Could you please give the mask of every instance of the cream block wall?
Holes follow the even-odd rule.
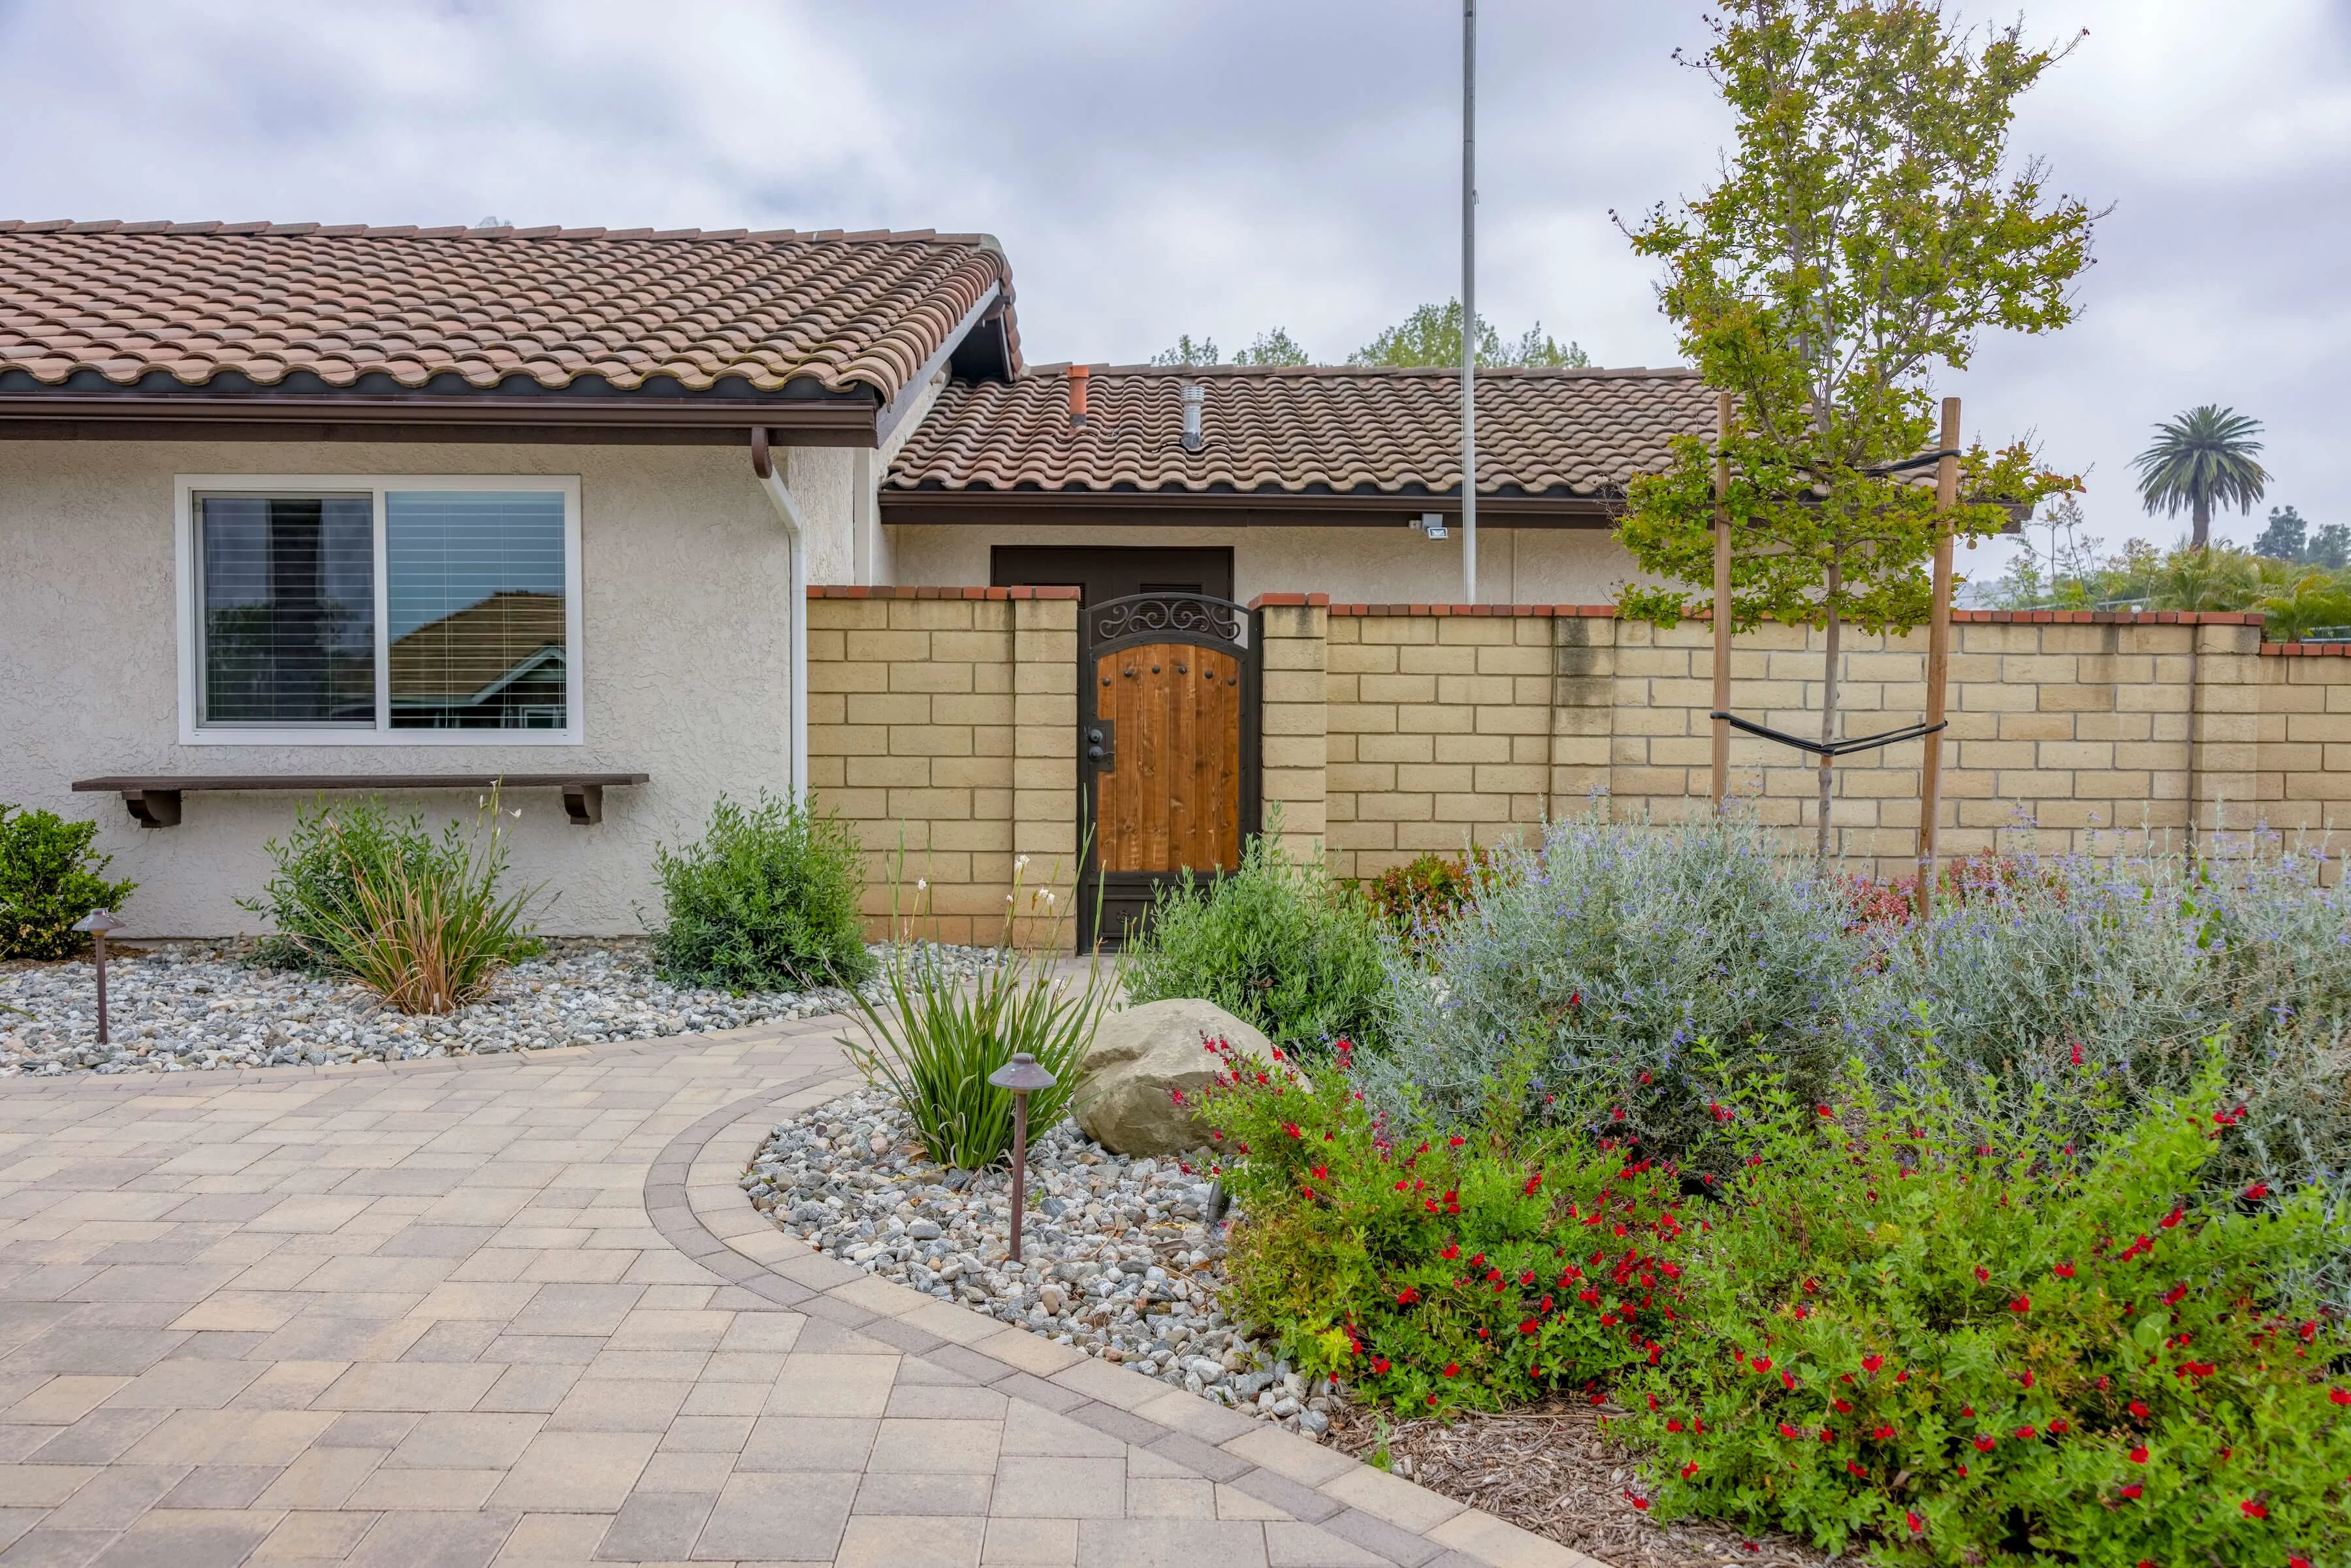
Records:
[[[867,915],[877,936],[897,913],[901,929],[957,942],[993,942],[1002,935],[1018,860],[1026,856],[1017,939],[1044,940],[1068,904],[1076,869],[1076,591],[818,588],[810,593],[810,759],[818,803],[848,821],[868,852]]]

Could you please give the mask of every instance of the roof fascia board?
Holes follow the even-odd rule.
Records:
[[[924,364],[904,384],[893,400],[878,413],[875,421],[875,447],[886,446],[906,417],[921,404],[933,379],[987,311],[1003,296],[1001,280],[987,288]]]
[[[1279,492],[1022,492],[883,489],[880,497],[884,523],[995,527],[1013,523],[1118,527],[1234,524],[1247,526],[1390,527],[1432,510],[1449,515],[1459,506],[1458,497],[1331,494],[1302,495]],[[1590,528],[1611,527],[1621,513],[1621,503],[1604,497],[1499,496],[1480,492],[1479,511],[1515,527]]]
[[[600,398],[576,401],[542,397],[395,398],[250,394],[229,396],[60,393],[0,396],[0,432],[22,437],[56,424],[183,424],[208,434],[225,425],[272,427],[291,423],[362,427],[402,426],[456,431],[477,427],[569,429],[597,432],[723,432],[733,442],[747,442],[748,426],[759,424],[820,444],[872,445],[878,397],[871,392],[857,396],[766,401]]]

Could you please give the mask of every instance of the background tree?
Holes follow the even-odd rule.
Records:
[[[2262,430],[2258,421],[2214,404],[2204,404],[2157,426],[2157,440],[2133,461],[2139,473],[2139,489],[2147,512],[2176,516],[2185,507],[2192,516],[2191,549],[2201,549],[2209,545],[2211,516],[2215,506],[2239,505],[2247,516],[2263,495],[2268,476],[2254,456],[2264,445],[2253,437]]]
[[[1927,618],[1938,517],[1916,460],[1935,440],[1930,377],[1938,367],[1964,368],[1985,327],[2040,334],[2065,326],[2074,313],[2066,285],[2087,265],[2094,214],[2076,199],[2047,196],[2041,164],[2005,167],[2014,101],[2070,48],[2029,48],[2016,26],[1976,33],[1949,21],[1935,0],[1725,0],[1711,46],[1698,60],[1737,117],[1737,144],[1719,183],[1672,214],[1661,204],[1628,233],[1635,252],[1665,263],[1660,306],[1678,323],[1681,347],[1714,387],[1734,393],[1737,413],[1725,444],[1732,467],[1732,622],[1743,628],[1770,617],[1824,630],[1822,737],[1835,738],[1841,627],[1907,632]],[[1626,588],[1618,598],[1626,616],[1673,625],[1712,579],[1712,444],[1683,437],[1667,471],[1634,480],[1619,534],[1643,570],[1672,585]],[[1945,520],[1970,542],[2004,525],[2007,510],[2079,486],[2043,471],[2021,443],[1993,455],[1978,445],[1961,455],[1963,503]],[[1830,850],[1832,770],[1820,765],[1818,853]]]
[[[1401,322],[1384,330],[1349,358],[1351,364],[1394,368],[1458,367],[1462,357],[1463,308],[1458,298],[1442,305],[1426,304],[1416,308]],[[1590,362],[1588,355],[1573,341],[1562,346],[1543,331],[1539,321],[1518,340],[1506,342],[1490,322],[1481,316],[1479,322],[1478,364],[1502,367],[1585,368]]]
[[[1306,350],[1293,340],[1284,328],[1277,327],[1270,331],[1259,333],[1249,347],[1235,352],[1233,364],[1248,366],[1285,367],[1307,366],[1315,362]]]
[[[2303,561],[2307,545],[2306,523],[2293,506],[2271,508],[2267,524],[2252,548],[2255,554],[2275,559],[2292,561]]]
[[[1221,362],[1220,352],[1212,337],[1195,341],[1186,333],[1180,335],[1176,344],[1154,355],[1148,363],[1155,366],[1168,367],[1213,366]]]

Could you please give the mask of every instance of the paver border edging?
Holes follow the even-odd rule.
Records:
[[[808,1073],[728,1102],[673,1136],[655,1158],[643,1186],[647,1216],[665,1240],[705,1269],[781,1309],[825,1319],[955,1376],[1061,1414],[1273,1505],[1401,1568],[1609,1568],[1599,1561],[1287,1431],[1248,1418],[1215,1403],[866,1272],[789,1238],[749,1205],[736,1184],[782,1103],[837,1082],[844,1092],[854,1081],[831,1071]],[[737,1134],[752,1140],[731,1155],[721,1145]]]

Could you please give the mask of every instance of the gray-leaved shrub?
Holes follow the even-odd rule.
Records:
[[[1476,1117],[1491,1084],[1531,1059],[1531,1112],[1551,1124],[1619,1125],[1661,1153],[1687,1154],[1703,1144],[1713,1123],[1714,1071],[1740,1075],[1771,1057],[1799,1088],[1829,1080],[1841,1043],[1834,1019],[1840,979],[1851,958],[1840,889],[1806,862],[1778,855],[1761,830],[1737,819],[1670,826],[1612,825],[1593,816],[1552,823],[1538,849],[1505,849],[1473,902],[1416,958],[1391,956],[1395,1019],[1390,1049],[1358,1059],[1366,1092],[1395,1118],[1464,1122]]]

